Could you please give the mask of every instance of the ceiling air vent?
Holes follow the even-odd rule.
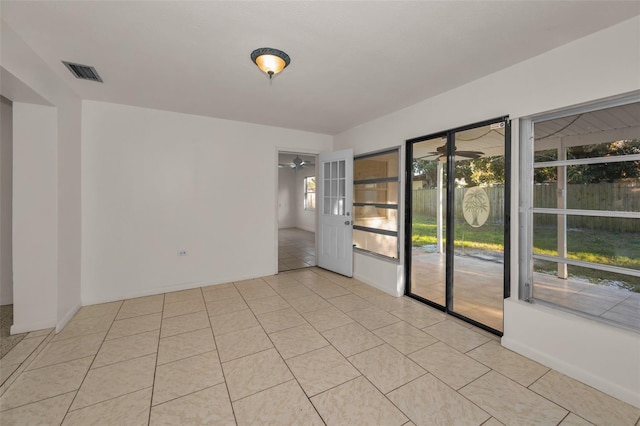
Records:
[[[99,75],[94,67],[65,61],[62,61],[63,63],[71,72],[76,78],[81,79],[94,81],[103,83],[103,81]]]

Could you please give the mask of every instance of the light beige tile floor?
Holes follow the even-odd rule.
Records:
[[[13,304],[8,304],[6,305],[0,305],[0,358],[1,358],[17,345],[28,333],[10,334],[10,329],[13,323]]]
[[[281,272],[310,267],[316,265],[315,252],[315,233],[297,228],[284,228],[278,230],[278,271]]]
[[[501,347],[498,339],[408,298],[393,298],[352,279],[311,268],[268,277],[82,308],[63,331],[54,336],[50,330],[28,335],[24,343],[0,361],[6,383],[0,387],[0,421],[3,426],[16,424],[113,425],[269,424],[296,425],[405,425],[417,424],[473,425],[568,424],[638,425],[640,410]]]

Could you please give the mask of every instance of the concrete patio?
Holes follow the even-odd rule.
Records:
[[[542,273],[534,273],[534,298],[595,316],[640,330],[640,294],[615,287],[607,287],[573,279],[562,279]],[[457,255],[454,259],[454,311],[500,331],[503,331],[503,264],[495,261],[486,260],[474,257]],[[442,305],[445,305],[445,254],[425,252],[414,248],[412,260],[412,293]]]

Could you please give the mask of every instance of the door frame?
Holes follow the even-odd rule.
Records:
[[[405,249],[404,263],[405,289],[405,295],[496,335],[502,336],[503,332],[453,311],[453,282],[454,266],[453,262],[454,236],[454,207],[455,145],[455,134],[459,132],[496,123],[501,121],[505,122],[505,167],[504,176],[505,180],[504,233],[503,299],[510,297],[511,251],[511,123],[508,115],[498,117],[406,140],[405,145],[405,219],[404,223]],[[445,259],[445,307],[411,292],[412,243],[413,195],[413,144],[427,140],[445,137],[447,141],[447,154],[446,173],[447,171],[445,216],[446,230]]]
[[[278,204],[279,178],[278,166],[279,154],[294,154],[311,155],[315,156],[315,174],[317,177],[318,171],[318,159],[321,151],[317,150],[301,148],[282,147],[276,146],[272,163],[275,168],[274,182],[275,182],[273,195],[274,205],[274,242],[273,275],[279,274],[278,267],[279,250],[278,237],[279,233],[278,212],[279,209]],[[315,225],[314,230],[316,257],[316,267],[317,265],[317,260],[318,240],[317,236],[318,224],[318,210],[316,207],[315,214]]]

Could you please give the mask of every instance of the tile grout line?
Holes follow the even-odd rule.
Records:
[[[150,386],[139,389],[117,396],[106,399],[105,400],[93,403],[79,409],[77,409],[67,413],[68,414],[73,412],[77,412],[85,409],[86,408],[92,407],[120,398],[124,396],[130,395],[151,388],[151,386]],[[75,392],[76,391],[71,391],[67,393]],[[65,394],[60,394],[63,395]],[[59,396],[61,395],[56,395]]]
[[[409,421],[404,424],[411,422],[413,423],[413,419],[409,416],[409,414],[405,412],[392,401],[388,396],[388,394],[398,389],[422,378],[429,374],[433,376],[435,379],[440,380],[427,370],[425,369],[425,374],[423,374],[400,386],[390,391],[386,394],[382,393],[381,389],[380,391],[376,386],[376,389],[395,407],[409,419]],[[375,385],[371,384],[375,387]]]
[[[154,365],[154,372],[151,387],[151,393],[150,397],[148,419],[147,424],[149,425],[151,421],[151,417],[153,405],[155,385],[155,381],[157,372],[158,364],[159,350],[161,341],[162,327],[163,322],[164,318],[164,310],[166,299],[166,293],[163,293],[162,304],[162,310],[160,316],[160,328],[158,332],[158,341],[156,351],[156,355]]]
[[[8,376],[5,379],[0,385],[0,397],[6,393],[18,377],[20,375],[28,369],[28,368],[44,350],[50,342],[53,337],[52,334],[53,330],[45,336],[38,344],[25,358],[23,361],[15,364],[7,365],[10,367],[17,365],[16,369]],[[15,378],[9,382],[12,377],[18,370],[21,370]],[[21,341],[25,341],[24,337]],[[10,350],[5,356],[9,354]]]
[[[550,399],[542,395],[526,386],[522,385],[514,380],[505,375],[500,372],[489,367],[491,369],[477,378],[468,383],[459,389],[461,390],[466,387],[475,382],[481,378],[492,372],[497,374],[523,388],[532,392],[543,399],[556,406],[569,412],[565,416],[565,417],[570,413],[578,415],[567,408],[557,402]],[[554,370],[550,370],[546,372],[539,378],[533,383],[535,383],[548,373]],[[461,393],[460,395],[464,397]],[[558,424],[562,423],[560,421]],[[581,416],[577,416],[581,418]]]
[[[68,363],[66,362],[76,361],[80,359],[92,357],[96,357],[97,353],[94,355],[88,355],[57,362],[52,364],[46,365],[28,370],[24,370],[27,372],[37,371],[45,368],[63,364]],[[105,364],[105,365],[93,368],[93,370],[97,370],[105,367],[127,361],[131,359],[135,359],[150,355],[150,354],[139,355],[126,360],[117,361],[110,364]],[[76,337],[80,338],[92,335],[93,334],[99,334],[103,332],[99,332],[97,333],[93,333],[86,335]],[[144,333],[149,333],[157,330],[151,330]],[[98,351],[102,348],[102,343],[98,350]],[[108,341],[118,340],[116,339],[112,339]],[[143,333],[139,333],[135,335],[143,334]],[[103,339],[103,343],[107,341]],[[66,340],[64,340],[57,342],[62,342]],[[50,343],[56,343],[55,341]],[[124,336],[127,337],[132,337],[130,336]]]
[[[351,364],[354,369],[360,373],[359,377],[363,377],[366,380],[377,390],[395,407],[404,415],[411,421],[413,420],[402,410],[398,407],[388,398],[387,394],[408,384],[423,377],[428,374],[430,374],[437,380],[447,386],[459,395],[480,409],[491,417],[494,417],[483,409],[473,402],[469,400],[461,394],[455,389],[452,388],[441,380],[431,374],[428,370],[423,368],[423,370],[426,372],[408,382],[401,385],[390,391],[386,394],[379,389],[376,385],[372,383],[370,379],[351,362],[348,357],[342,356]],[[384,344],[388,345],[403,356],[405,358],[422,368],[419,364],[416,363],[408,357],[408,354],[404,354],[395,348],[383,339],[380,339],[384,342],[380,345],[378,345],[373,348],[370,348],[359,353],[363,353],[367,351],[378,347]],[[329,344],[342,355],[342,354],[329,340]],[[442,341],[434,336],[431,336],[437,340],[431,344],[437,343]],[[371,333],[375,335],[372,331],[361,325],[364,328]],[[439,323],[448,320],[446,318],[441,321],[437,322]],[[329,389],[328,389],[318,394],[326,393]],[[424,330],[419,328],[416,329],[426,333]],[[343,382],[342,384],[334,386],[332,389],[339,386],[344,384]],[[493,370],[488,366],[489,370],[486,374]],[[397,317],[401,321],[406,322],[401,318]],[[482,345],[489,342],[484,342],[480,345]],[[393,315],[393,313],[386,311],[389,313]],[[360,296],[357,293],[356,296]],[[461,354],[465,354],[462,351]],[[323,333],[319,332],[321,335]],[[430,337],[431,335],[427,333]],[[345,313],[347,316],[349,315]],[[336,329],[334,328],[330,330]],[[354,354],[353,356],[358,354]],[[351,381],[356,379],[352,379]],[[344,383],[348,383],[348,381]],[[354,294],[356,293],[351,293]],[[325,299],[327,298],[322,298]],[[335,327],[338,328],[340,327]],[[431,345],[426,345],[429,346]],[[420,350],[422,349],[417,349]]]
[[[570,411],[566,412],[568,413],[555,425],[557,426],[561,425],[563,421],[573,413]]]
[[[550,373],[557,370],[550,369],[532,383],[531,385],[525,387],[528,390],[532,392],[547,401],[585,420],[591,423],[595,423],[574,412],[568,408],[556,401],[552,400],[548,397],[539,393],[535,389],[531,389],[532,386],[539,381],[545,376]],[[584,385],[597,392],[602,392],[584,383],[577,381]],[[501,374],[497,370],[496,373]],[[510,380],[509,378],[503,375],[505,377]],[[571,378],[570,378],[572,380],[576,380]]]
[[[307,399],[307,400],[314,410],[322,422],[326,425],[326,421],[319,412],[317,408],[313,403],[296,376],[291,369],[289,365],[286,361],[269,335],[264,328],[260,322],[261,328],[271,343],[276,352],[280,358],[280,359],[284,364],[291,375]],[[306,322],[312,327],[313,327],[307,320],[307,319],[298,312],[298,313],[303,319]],[[272,288],[267,281],[266,283],[270,288]],[[275,386],[281,386],[284,383],[281,383]],[[329,345],[332,344],[328,341]],[[291,308],[295,310],[291,305]],[[320,334],[323,338],[325,337]],[[275,289],[273,290],[278,292]],[[308,351],[311,352],[313,351]],[[262,392],[265,390],[261,391]]]
[[[386,394],[380,389],[359,369],[349,359],[345,357],[346,360],[360,373],[362,377],[366,380],[388,401],[395,407],[406,417],[411,421],[413,421],[410,416],[397,406],[387,395],[389,393],[399,388],[428,374],[430,374],[428,370],[423,368],[413,361],[409,359],[409,361],[413,362],[425,371],[425,373],[393,389]],[[408,359],[407,356],[398,351],[403,356]],[[394,347],[393,349],[397,351]]]
[[[350,382],[355,380],[360,377],[364,378],[368,382],[377,390],[381,393],[386,400],[387,400],[395,407],[406,417],[411,421],[412,420],[405,412],[401,410],[388,398],[386,394],[385,394],[374,384],[370,381],[368,377],[361,372],[349,359],[349,358],[345,356],[330,342],[316,327],[311,324],[308,324],[313,328],[328,342],[330,346],[340,354],[359,374],[359,376],[355,378],[351,379],[318,393],[319,394],[313,395],[316,396],[325,393],[331,390]],[[367,351],[378,347],[388,343],[383,339],[379,339],[383,341],[382,343],[372,348],[366,349],[358,353],[362,353]],[[338,328],[351,324],[349,323],[344,325],[332,328],[324,331],[329,331]],[[313,350],[303,354],[297,355],[291,358],[292,359],[309,353],[315,351]],[[313,406],[317,409],[313,403],[310,398],[303,389],[303,391]],[[429,373],[425,368],[425,373],[414,379],[415,380]],[[372,331],[367,329],[367,328],[360,324],[362,327],[370,333],[376,336]],[[415,362],[411,360],[407,356],[398,351],[399,353],[412,362]],[[360,296],[354,293],[347,289],[344,289],[349,291],[350,293],[360,297]],[[345,313],[336,307],[339,310],[350,318],[347,313]],[[329,303],[326,298],[323,297],[317,294],[322,298]],[[357,355],[356,353],[351,356]],[[335,297],[341,297],[340,295]],[[405,384],[398,387],[404,386]],[[332,303],[331,305],[335,307]],[[397,351],[394,347],[393,349]],[[360,323],[354,322],[358,324]],[[403,321],[402,319],[399,320]],[[392,347],[391,345],[388,346]],[[367,299],[362,299],[365,300]],[[318,350],[320,349],[315,349]]]
[[[121,300],[118,310],[111,321],[111,323],[104,337],[90,364],[81,382],[78,387],[75,391],[75,395],[74,396],[66,411],[61,423],[62,424],[67,417],[73,404],[75,401],[89,373],[94,362],[103,346],[107,336],[112,326],[124,303],[124,300]]]
[[[223,383],[227,384],[224,378],[224,372],[222,372],[223,376],[223,382],[216,383],[210,386],[190,392],[186,394],[175,397],[157,404],[155,406],[160,406],[164,404],[205,390],[210,389]],[[179,362],[205,354],[213,352],[218,352],[216,343],[215,342],[215,337],[212,332],[215,349],[208,351],[192,355],[182,358],[178,359],[158,365],[156,363],[156,370],[158,366],[167,366],[174,363]],[[211,329],[210,324],[209,326],[194,330],[192,330],[165,337],[168,338],[192,332],[197,331],[203,330],[207,328]],[[194,313],[204,312],[208,313],[206,310],[204,311],[198,311]],[[201,293],[203,293],[202,288],[200,286]],[[152,408],[154,407],[153,402],[152,403]],[[155,375],[154,377],[154,384],[155,382]],[[171,318],[176,318],[174,317],[168,317]],[[203,297],[204,300],[204,294]]]
[[[2,397],[9,391],[11,387],[35,360],[46,347],[53,337],[51,333],[41,342],[37,349],[37,353],[33,352],[29,355],[29,357],[19,364],[17,368],[9,375],[0,388],[0,397]]]
[[[215,348],[217,355],[223,380],[231,408],[234,419],[235,424],[237,425],[237,418],[234,407],[232,402],[226,377],[220,356],[220,353],[218,345],[211,321],[211,317],[209,313],[208,307],[205,301],[205,307],[207,314],[209,325],[213,339]],[[234,283],[232,282],[233,287],[237,290]],[[203,293],[203,300],[204,298],[204,291]]]

